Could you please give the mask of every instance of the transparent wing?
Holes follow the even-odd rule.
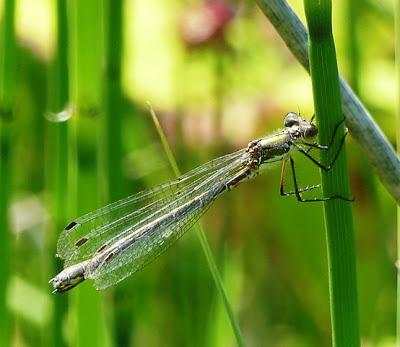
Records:
[[[247,152],[243,149],[211,161],[189,172],[178,179],[144,191],[106,206],[83,216],[73,221],[64,229],[59,238],[57,248],[58,256],[62,258],[67,266],[89,259],[97,252],[104,250],[115,241],[124,237],[126,233],[132,232],[132,226],[146,223],[149,219],[154,218],[157,213],[161,213],[166,206],[178,205],[184,199],[193,195],[196,187],[203,182],[205,177],[209,177],[214,173],[224,169],[229,164],[242,158]]]
[[[136,236],[126,248],[122,246],[118,249],[112,248],[105,250],[105,260],[93,273],[87,274],[87,277],[95,280],[95,288],[102,289],[115,284],[142,268],[158,256],[167,249],[187,231],[201,216],[220,193],[226,190],[225,184],[242,170],[245,162],[242,156],[244,152],[242,154],[229,162],[219,169],[208,176],[203,177],[201,182],[187,191],[187,196],[178,198],[178,204],[173,203],[165,208],[163,221],[150,231]],[[132,228],[129,228],[132,235],[143,226],[143,223],[139,223]],[[173,218],[164,217],[168,210],[174,212]],[[174,209],[173,211],[173,206],[181,206]]]

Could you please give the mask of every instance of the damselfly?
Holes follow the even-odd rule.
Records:
[[[342,138],[330,164],[326,167],[308,153],[311,149],[328,150],[334,141],[337,130],[343,121],[336,125],[328,145],[320,145],[314,142],[318,130],[312,119],[308,121],[295,113],[288,113],[284,119],[284,128],[268,136],[250,142],[246,148],[213,160],[191,171],[175,180],[116,202],[81,217],[68,224],[59,237],[57,248],[58,256],[64,260],[65,269],[51,280],[55,292],[67,291],[86,279],[93,279],[98,290],[114,285],[133,273],[139,270],[158,256],[184,234],[200,217],[217,197],[244,181],[257,175],[261,167],[277,161],[283,161],[280,190],[282,196],[293,195],[300,201],[323,201],[334,199],[351,200],[339,195],[312,199],[303,199],[302,192],[319,187],[319,185],[299,189],[295,173],[294,162],[290,154],[294,150],[299,151],[323,170],[330,170],[338,157],[344,142],[346,133]],[[285,192],[284,185],[287,162],[291,164],[294,186],[294,191]]]

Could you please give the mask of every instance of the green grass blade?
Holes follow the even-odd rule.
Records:
[[[397,202],[400,203],[400,161],[392,145],[387,139],[366,108],[361,102],[348,85],[344,79],[340,78],[340,84],[342,96],[342,110],[346,117],[346,123],[351,133],[352,137],[359,145],[368,161],[374,168],[380,179],[388,191]],[[257,0],[258,5],[271,22],[294,55],[307,71],[309,71],[307,32],[303,24],[285,0]]]
[[[161,142],[168,159],[169,163],[170,164],[172,169],[175,176],[178,177],[182,174],[181,173],[178,166],[171,149],[167,139],[161,126],[153,108],[152,107],[150,103],[148,103],[149,108],[151,116],[158,134],[160,138]]]
[[[11,239],[11,234],[9,226],[8,214],[11,188],[11,167],[13,135],[13,122],[15,83],[15,68],[16,54],[15,31],[15,4],[14,0],[5,0],[0,37],[0,279],[0,345],[6,347],[11,345],[11,316],[7,304],[7,287],[10,281]]]
[[[196,223],[195,229],[208,265],[216,286],[217,290],[223,301],[224,307],[229,319],[238,346],[245,346],[244,340],[241,333],[239,325],[235,317],[234,312],[228,298],[222,279],[215,261],[213,257],[211,249],[202,227],[200,223]],[[163,147],[175,176],[180,177],[181,173],[168,142],[156,115],[151,105],[148,103],[151,115],[156,128],[162,143]]]
[[[55,5],[55,14],[57,30],[55,53],[50,66],[49,78],[48,99],[49,121],[47,125],[46,153],[47,157],[46,163],[47,189],[50,193],[50,208],[52,219],[51,229],[48,236],[48,244],[51,272],[50,277],[62,270],[62,265],[60,259],[55,257],[56,241],[60,232],[67,223],[67,216],[65,206],[65,199],[68,199],[68,190],[66,186],[68,166],[68,121],[65,119],[69,111],[65,109],[68,101],[68,93],[67,44],[68,40],[67,33],[67,21],[66,0],[58,0]],[[52,318],[50,323],[49,338],[50,345],[57,346],[65,346],[65,341],[63,340],[62,325],[66,316],[68,304],[67,296],[54,295],[50,296],[53,302]]]
[[[71,81],[77,81],[70,84],[70,94],[73,101],[73,105],[80,116],[94,117],[99,114],[101,110],[101,106],[103,74],[103,66],[104,62],[103,57],[104,46],[103,17],[103,9],[102,2],[92,0],[80,1],[78,0],[68,1],[69,9],[69,37],[70,47],[69,51],[70,65],[69,64]]]
[[[74,0],[68,2],[69,8],[68,26],[69,30],[69,57],[70,95],[72,114],[72,118],[70,122],[69,137],[70,150],[69,159],[69,187],[71,201],[70,208],[70,217],[75,218],[79,215],[98,206],[97,194],[98,190],[96,184],[93,188],[89,183],[93,183],[93,176],[88,180],[84,181],[85,168],[80,164],[84,162],[82,157],[83,153],[81,149],[84,142],[87,146],[86,148],[95,153],[95,143],[88,143],[91,139],[86,137],[84,132],[91,128],[97,128],[102,108],[102,83],[104,55],[103,38],[103,3],[95,0],[88,0],[82,1]],[[105,337],[108,333],[104,319],[102,294],[95,291],[90,283],[84,283],[70,294],[73,313],[74,328],[76,333],[73,340],[77,346],[105,346]],[[96,162],[93,169],[96,174]],[[95,173],[95,184],[97,178]]]
[[[324,211],[328,253],[331,317],[333,346],[360,346],[358,322],[357,286],[355,248],[351,203],[336,199],[324,203]],[[311,77],[313,86],[314,102],[319,128],[319,143],[327,144],[332,135],[334,128],[343,118],[341,105],[339,81],[334,43],[332,32],[331,15],[332,10],[330,1],[318,2],[311,0],[304,0],[307,21],[309,29],[309,52]],[[322,189],[325,197],[334,196],[339,194],[345,197],[350,197],[347,161],[345,148],[344,146],[336,162],[330,171],[322,171]],[[338,148],[340,141],[336,141],[329,152],[321,152],[321,160],[325,166],[332,160],[332,155]],[[344,135],[344,129],[342,125],[337,133],[340,140]]]
[[[122,153],[121,134],[121,113],[122,109],[121,72],[121,60],[123,56],[123,18],[122,14],[124,6],[124,0],[106,0],[105,5],[105,70],[104,93],[104,107],[105,111],[103,119],[100,139],[98,149],[98,156],[101,160],[102,168],[101,173],[103,174],[101,188],[102,196],[102,204],[110,203],[123,197]],[[133,307],[133,300],[123,300],[128,295],[133,291],[132,285],[130,283],[125,286],[119,286],[115,287],[112,293],[114,302],[114,307],[120,307],[123,301],[124,311],[113,310],[114,317],[109,323],[112,327],[114,338],[116,345],[121,345],[125,346],[129,345],[132,333]]]

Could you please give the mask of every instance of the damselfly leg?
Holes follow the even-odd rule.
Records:
[[[295,191],[292,191],[286,192],[284,187],[285,183],[286,171],[288,160],[284,160],[282,166],[281,176],[280,181],[280,195],[283,196],[287,196],[296,195],[296,198],[299,194],[298,193],[309,191],[320,187],[320,184],[304,187],[306,188],[298,188],[297,184],[295,184]],[[295,178],[295,182],[297,183],[297,181]],[[292,159],[291,156],[290,159]]]
[[[296,144],[292,144],[298,151],[304,155],[320,168],[324,170],[324,171],[328,171],[332,168],[336,161],[340,153],[344,143],[347,135],[347,130],[346,132],[342,138],[338,149],[333,159],[330,164],[326,166],[321,163],[316,159],[309,154],[308,151]]]
[[[330,164],[326,166],[321,163],[316,159],[309,154],[309,150],[306,150],[300,146],[303,145],[307,146],[310,148],[314,148],[322,150],[329,150],[333,143],[338,127],[345,121],[343,120],[336,125],[331,138],[328,145],[323,145],[307,143],[303,143],[300,145],[293,143],[292,144],[298,151],[304,155],[320,168],[324,170],[324,171],[328,171],[332,168],[336,161],[343,147],[346,137],[348,133],[347,128],[344,134],[340,141],[339,147],[335,154],[335,155]]]
[[[340,195],[336,195],[328,197],[314,198],[310,199],[306,199],[300,194],[303,192],[309,191],[316,188],[320,188],[320,185],[316,185],[310,186],[303,188],[299,188],[297,179],[295,169],[294,161],[292,157],[289,157],[291,168],[293,180],[294,187],[294,191],[286,192],[284,190],[284,178],[287,164],[287,159],[283,162],[281,179],[280,186],[280,192],[281,196],[286,196],[295,195],[299,202],[320,202],[338,199],[350,202],[354,201],[352,199],[346,198]]]
[[[304,142],[302,143],[310,148],[306,151],[308,152],[311,148],[314,148],[322,150],[329,150],[329,149],[333,143],[336,136],[336,134],[340,126],[345,122],[345,118],[344,117],[341,121],[336,124],[329,142],[328,145],[321,145],[315,142],[316,143],[310,143]],[[344,136],[348,135],[347,134],[347,130],[346,128],[346,132]],[[313,116],[310,122],[314,119],[314,116]],[[343,139],[342,139],[343,141],[345,140]]]
[[[298,201],[303,202],[316,202],[327,201],[335,199],[338,199],[346,201],[353,201],[353,199],[346,198],[340,195],[336,195],[328,197],[315,198],[309,199],[305,199],[301,194],[302,192],[306,192],[320,187],[320,185],[314,185],[303,188],[299,188],[295,170],[295,166],[293,158],[289,156],[294,187],[294,191],[285,192],[284,186],[285,182],[286,170],[288,160],[284,160],[282,167],[281,177],[280,182],[280,196],[290,196],[295,195]],[[309,154],[309,151],[313,148],[324,150],[329,150],[333,143],[336,136],[337,131],[340,126],[344,121],[344,119],[336,125],[328,145],[320,145],[316,143],[303,143],[303,145],[310,147],[306,150],[296,143],[292,143],[297,150],[304,155],[320,168],[326,171],[328,171],[332,168],[336,161],[343,147],[344,142],[347,135],[347,129],[340,142],[339,147],[334,156],[330,164],[326,166],[321,163],[316,159]]]

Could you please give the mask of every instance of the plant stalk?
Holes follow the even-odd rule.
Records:
[[[98,149],[98,156],[100,160],[102,181],[100,186],[102,203],[107,204],[118,200],[123,197],[122,152],[121,135],[122,109],[121,105],[123,100],[121,86],[121,75],[123,51],[123,16],[124,0],[105,0],[105,69],[104,94],[104,116],[102,122],[101,134]],[[121,286],[115,287],[111,293],[115,307],[121,307],[123,304],[125,309],[118,313],[116,309],[112,311],[114,315],[110,324],[112,327],[114,338],[117,346],[129,346],[132,334],[133,318],[133,300],[126,300],[126,297],[132,292],[133,288],[130,283],[125,286]]]
[[[351,202],[336,199],[323,202],[327,243],[332,333],[333,346],[360,346],[358,321],[357,286],[355,246]],[[337,124],[343,120],[341,104],[339,80],[331,20],[332,8],[331,0],[319,2],[312,0],[304,0],[305,10],[309,31],[309,46],[310,68],[313,90],[315,110],[319,127],[319,143],[328,144]],[[321,170],[323,196],[330,197],[340,195],[346,198],[350,198],[350,193],[346,149],[344,145],[335,164],[330,171]],[[342,124],[338,129],[336,140],[328,151],[321,151],[321,161],[326,166],[331,163],[334,153],[338,150],[344,135],[344,128]]]
[[[70,80],[69,91],[72,116],[69,125],[69,177],[70,219],[75,218],[88,210],[98,206],[97,186],[91,189],[83,182],[85,170],[81,147],[85,143],[90,140],[85,138],[85,130],[91,127],[97,130],[102,109],[102,86],[104,57],[103,2],[94,0],[70,0],[68,4],[69,15],[68,19],[69,37],[69,72]],[[106,344],[105,337],[108,331],[104,320],[104,316],[102,295],[94,290],[90,284],[85,283],[71,293],[71,301],[76,333],[74,340],[76,346],[102,346]],[[94,154],[95,143],[91,143],[87,148]],[[94,169],[97,175],[96,162]],[[95,175],[95,180],[99,178]]]
[[[14,0],[6,0],[4,3],[2,23],[0,34],[0,346],[7,347],[11,345],[11,328],[12,330],[11,315],[7,303],[7,288],[10,281],[11,270],[10,269],[11,265],[10,261],[12,250],[11,234],[8,216],[12,183],[11,164],[12,166],[12,146],[13,142],[15,107],[14,97],[15,91],[15,63],[17,58],[15,36],[15,4]]]
[[[51,216],[53,217],[48,236],[48,247],[51,276],[62,271],[62,265],[60,259],[55,256],[56,252],[56,241],[60,232],[64,228],[67,223],[67,215],[65,207],[65,202],[69,194],[66,183],[68,179],[67,175],[68,171],[68,125],[67,116],[68,89],[67,44],[68,40],[67,29],[67,21],[66,0],[56,0],[55,5],[54,14],[57,28],[55,52],[50,67],[48,77],[49,82],[48,95],[48,118],[46,135],[46,151],[47,159],[45,165],[47,190],[50,192],[50,204]],[[66,346],[64,339],[63,341],[62,325],[67,313],[68,303],[67,296],[52,295],[53,306],[52,317],[50,325],[49,343],[54,346]]]

